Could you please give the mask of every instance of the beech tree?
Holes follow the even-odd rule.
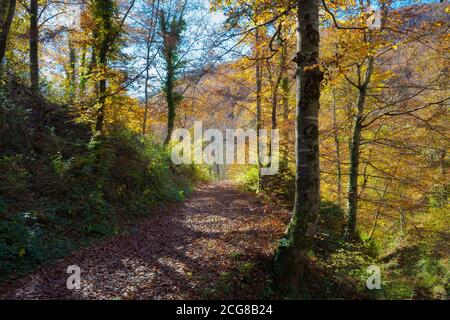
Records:
[[[275,269],[276,285],[281,291],[291,295],[296,295],[299,279],[304,268],[306,253],[311,243],[311,237],[314,232],[308,223],[318,215],[320,204],[320,183],[318,121],[320,90],[320,85],[323,78],[323,72],[320,68],[319,61],[319,43],[320,39],[319,28],[319,0],[301,1],[297,0],[297,52],[294,60],[297,66],[296,75],[297,84],[296,119],[296,165],[295,196],[293,213],[286,236],[281,243],[275,261]]]

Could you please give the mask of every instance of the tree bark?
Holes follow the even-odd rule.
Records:
[[[320,89],[320,84],[323,78],[323,73],[320,69],[318,62],[319,56],[319,0],[297,0],[297,54],[294,60],[297,65],[296,75],[297,83],[296,120],[296,187],[294,208],[292,218],[288,228],[286,237],[282,242],[275,258],[275,269],[276,285],[281,292],[288,296],[297,297],[298,282],[305,266],[306,251],[311,247],[311,242],[314,232],[309,224],[318,214],[320,205],[318,120]]]
[[[357,216],[358,206],[358,179],[359,173],[360,151],[362,125],[368,86],[373,72],[374,59],[372,55],[368,59],[368,64],[363,83],[359,85],[358,92],[357,111],[354,128],[353,129],[350,147],[350,162],[349,177],[347,201],[347,216],[348,218],[346,232],[346,239],[350,240],[356,237]]]
[[[97,0],[95,4],[93,17],[99,19],[98,24],[93,32],[93,37],[99,42],[93,51],[93,58],[97,58],[97,64],[101,69],[101,76],[97,83],[98,89],[98,103],[97,116],[95,128],[96,132],[102,132],[104,127],[107,80],[108,54],[113,43],[115,35],[114,32],[119,32],[118,30],[114,30],[113,22],[114,10],[114,1],[110,0]]]
[[[6,51],[8,37],[11,25],[12,25],[13,19],[15,12],[16,4],[16,0],[2,0],[2,5],[0,13],[2,19],[0,27],[1,27],[0,40],[0,66],[2,65],[3,61]],[[5,16],[5,12],[7,14],[3,22],[3,17]],[[7,6],[7,11],[6,9]]]
[[[342,179],[341,158],[340,147],[339,134],[337,122],[337,116],[336,112],[337,110],[336,99],[334,89],[332,89],[333,102],[332,106],[333,114],[333,135],[335,143],[336,151],[335,157],[336,163],[336,170],[337,178],[336,176],[337,192],[337,198],[339,206],[342,207]]]
[[[280,86],[281,88],[282,94],[283,116],[283,120],[285,124],[288,122],[289,114],[289,94],[290,96],[289,87],[289,77],[287,73],[287,67],[286,63],[287,59],[287,47],[286,42],[283,42],[281,50],[280,65],[282,69],[282,77]],[[288,128],[286,125],[283,135],[284,146],[283,159],[282,163],[287,165],[287,155],[289,151],[288,144],[289,146],[289,133]]]
[[[170,23],[168,22],[166,14],[163,10],[160,13],[160,25],[163,44],[162,45],[162,51],[166,66],[166,71],[165,88],[164,86],[168,108],[167,131],[167,135],[164,142],[165,147],[170,142],[174,126],[176,114],[176,108],[183,96],[175,91],[175,85],[177,78],[177,72],[180,68],[181,61],[177,60],[177,56],[181,39],[181,35],[183,31],[185,22],[183,18],[184,12],[184,8],[177,18]]]
[[[29,11],[30,18],[29,41],[29,62],[30,76],[31,88],[33,92],[37,93],[39,90],[39,61],[38,63],[39,55],[38,51],[39,47],[38,39],[39,35],[38,24],[38,0],[30,0],[30,13]]]
[[[105,114],[106,90],[106,76],[104,73],[101,78],[98,82],[98,101],[99,107],[97,111],[97,117],[95,129],[96,131],[101,132],[103,129]],[[107,62],[107,53],[109,48],[107,43],[102,45],[102,46],[99,52],[99,63],[102,67],[104,72],[106,72]]]
[[[69,49],[69,59],[68,82],[68,94],[69,102],[73,102],[75,98],[76,90],[76,50],[72,42],[71,35],[70,33],[69,35],[68,45]]]
[[[166,91],[166,97],[168,108],[167,135],[163,145],[167,145],[170,142],[172,133],[174,128],[174,124],[176,113],[176,105],[174,93],[174,70],[171,59],[168,59],[167,64],[167,68]]]
[[[260,141],[259,137],[261,126],[261,102],[262,80],[262,71],[260,49],[260,29],[256,27],[255,34],[255,52],[256,58],[255,68],[256,78],[256,125],[257,147],[257,154],[258,178],[257,191],[261,190],[261,182],[260,145],[259,141]]]
[[[149,73],[149,69],[148,64],[146,68],[145,86],[144,90],[145,100],[145,106],[143,119],[142,134],[143,135],[147,134],[146,133],[147,118],[148,110],[148,89]],[[147,63],[149,59],[149,48],[147,48]]]

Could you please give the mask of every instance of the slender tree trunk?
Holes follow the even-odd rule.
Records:
[[[286,43],[283,43],[281,51],[280,66],[283,73],[280,86],[281,86],[282,95],[283,115],[283,121],[285,125],[288,121],[289,115],[289,94],[290,96],[289,87],[289,77],[287,73],[287,68],[286,64],[287,58],[287,47]],[[283,135],[284,146],[283,159],[282,163],[287,163],[287,157],[289,150],[288,145],[289,147],[289,133],[288,128],[286,125],[285,127]]]
[[[347,211],[348,220],[346,238],[350,239],[355,236],[357,220],[358,191],[359,160],[359,153],[361,134],[362,111],[364,106],[365,95],[365,91],[360,90],[358,101],[358,114],[356,118],[351,140],[350,153],[350,166],[348,190],[347,203],[348,206]]]
[[[260,153],[259,132],[261,128],[261,102],[262,80],[262,71],[260,49],[260,32],[259,28],[256,28],[255,33],[255,42],[256,62],[255,66],[256,70],[255,69],[256,75],[256,117],[257,149],[258,181],[257,190],[259,191],[261,188],[261,182]]]
[[[357,111],[350,147],[350,162],[348,191],[347,202],[347,216],[348,218],[346,234],[346,239],[350,240],[356,236],[357,217],[358,205],[358,179],[359,173],[360,151],[362,124],[368,85],[370,81],[373,71],[374,57],[369,57],[368,65],[363,83],[359,86],[358,91]]]
[[[336,151],[335,160],[336,158],[336,171],[337,175],[336,179],[337,189],[337,197],[339,206],[342,207],[342,180],[341,159],[339,133],[337,122],[337,118],[336,109],[337,109],[336,100],[334,89],[332,89],[333,102],[332,106],[333,112],[333,135],[335,143]]]
[[[149,69],[148,65],[146,69],[145,86],[144,90],[145,100],[145,106],[144,113],[142,130],[142,134],[145,135],[146,133],[147,118],[148,110],[148,89],[149,73]],[[149,47],[147,50],[147,61],[148,63],[149,55]]]
[[[98,101],[99,107],[97,111],[97,119],[95,129],[96,131],[101,132],[103,129],[105,114],[106,90],[106,76],[107,75],[103,74],[98,82]],[[107,65],[107,54],[108,48],[106,43],[102,45],[102,46],[99,52],[99,63],[101,67],[102,65],[103,71],[101,72],[105,73]]]
[[[8,37],[11,25],[12,25],[14,15],[16,6],[16,0],[2,0],[2,7],[0,12],[2,20],[0,25],[1,29],[0,38],[0,66],[2,65],[4,57],[5,56]],[[6,13],[5,19],[3,19]]]
[[[174,128],[174,124],[176,115],[176,105],[174,93],[174,71],[173,66],[171,61],[168,61],[167,71],[166,88],[166,97],[168,108],[167,135],[163,145],[167,145],[170,142],[172,134]]]
[[[30,0],[30,13],[29,11],[30,17],[29,44],[29,61],[31,88],[33,92],[39,92],[39,66],[38,62],[39,56],[38,48],[39,43],[38,16],[38,0]]]
[[[69,40],[68,44],[69,48],[69,67],[68,78],[69,92],[68,96],[70,102],[73,102],[75,98],[76,90],[76,53],[75,46],[74,48],[72,41],[70,33],[69,36]]]
[[[87,46],[84,44],[81,50],[81,54],[79,70],[80,70],[79,83],[79,93],[81,97],[85,94],[86,84],[87,67],[86,62]]]
[[[318,214],[320,205],[319,163],[318,115],[319,109],[320,87],[323,75],[318,63],[319,55],[319,0],[297,0],[297,7],[297,54],[295,60],[297,67],[296,73],[297,85],[296,118],[296,188],[293,214],[285,239],[280,246],[275,259],[275,270],[276,284],[279,290],[288,295],[297,296],[298,282],[305,266],[306,251],[310,248],[314,230],[309,228],[310,224]]]

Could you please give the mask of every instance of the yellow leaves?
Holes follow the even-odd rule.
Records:
[[[19,251],[19,257],[21,257],[25,256],[26,252],[27,251],[23,248],[22,247]]]

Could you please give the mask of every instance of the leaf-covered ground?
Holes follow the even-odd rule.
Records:
[[[131,232],[110,238],[76,252],[52,265],[42,267],[33,274],[0,287],[0,298],[15,299],[155,299],[262,298],[270,296],[270,278],[272,257],[277,241],[283,233],[288,216],[285,210],[264,204],[255,194],[244,193],[225,181],[202,185],[186,200],[152,210],[152,214]],[[66,282],[69,275],[66,271],[69,265],[78,265],[81,269],[81,290],[67,290]]]

